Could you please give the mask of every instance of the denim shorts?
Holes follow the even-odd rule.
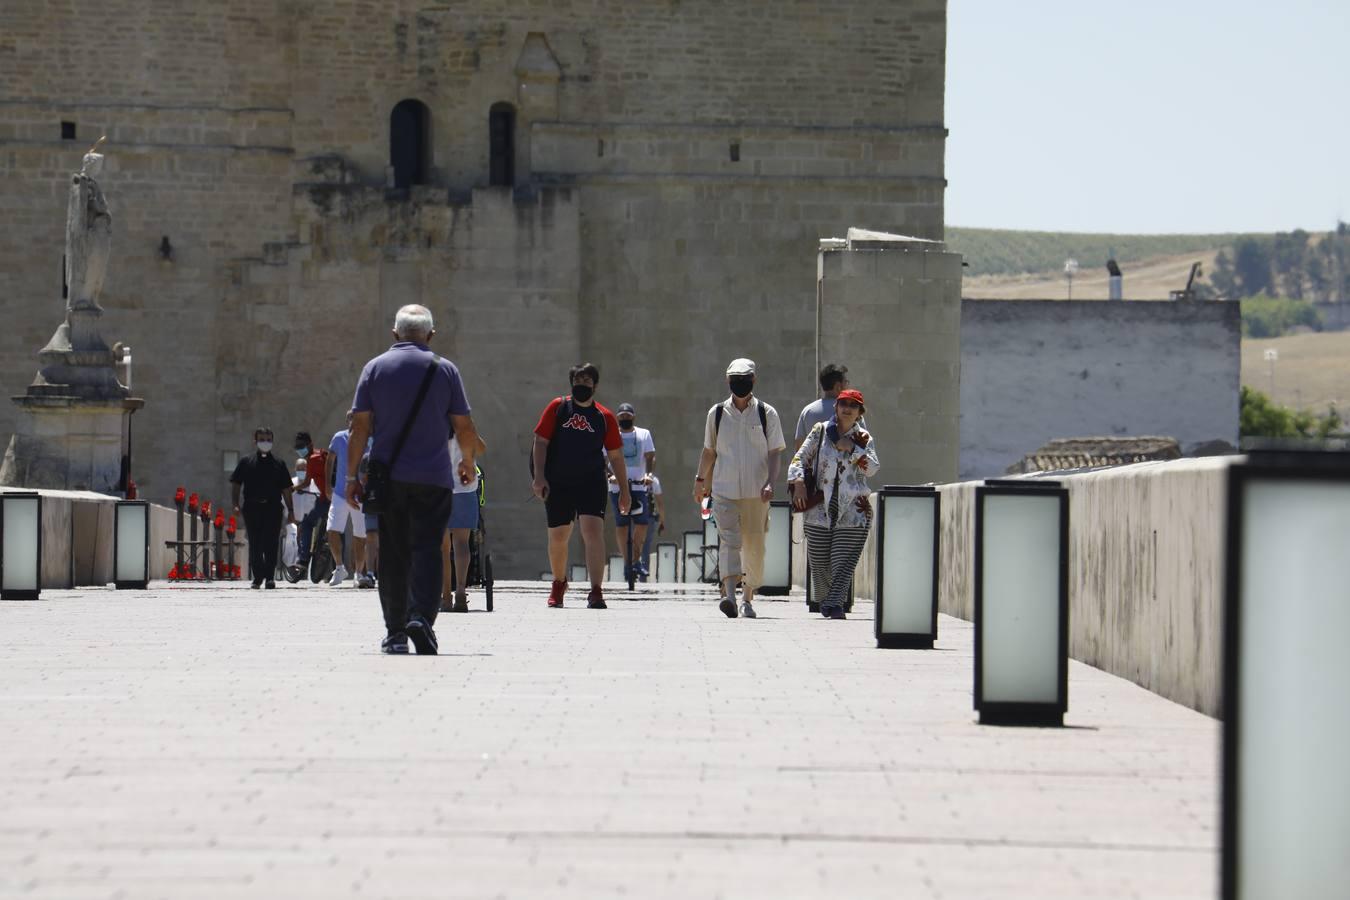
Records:
[[[447,524],[448,529],[466,529],[473,530],[478,527],[479,517],[479,498],[476,492],[454,493],[452,511]]]
[[[364,518],[367,534],[378,531],[379,521],[378,515],[364,514]]]
[[[630,516],[623,516],[619,514],[618,506],[620,494],[617,492],[611,493],[611,497],[616,516],[615,523],[619,526],[627,526],[631,517],[632,524],[647,525],[651,523],[651,506],[648,492],[632,490],[630,488],[631,509],[640,509],[640,511]]]

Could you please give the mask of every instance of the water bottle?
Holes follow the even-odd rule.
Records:
[[[711,516],[711,496],[705,496],[702,500],[700,506],[700,511],[701,519],[707,521]]]

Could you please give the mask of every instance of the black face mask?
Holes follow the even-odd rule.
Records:
[[[739,398],[744,398],[752,393],[754,384],[754,380],[752,376],[735,376],[728,379],[729,386],[732,393]]]
[[[635,425],[633,420],[619,420],[619,426],[621,430],[629,431],[634,429]]]
[[[594,388],[590,386],[582,384],[574,384],[571,389],[572,398],[577,402],[584,403],[590,400],[594,393]]]

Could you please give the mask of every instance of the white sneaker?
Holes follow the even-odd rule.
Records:
[[[347,579],[349,574],[343,565],[338,564],[329,580],[329,585],[333,587],[340,585],[343,581]]]

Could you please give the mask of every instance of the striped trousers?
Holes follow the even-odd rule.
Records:
[[[820,598],[821,608],[846,605],[849,587],[870,527],[837,527],[831,528],[806,524],[804,528],[811,571],[813,595]]]

